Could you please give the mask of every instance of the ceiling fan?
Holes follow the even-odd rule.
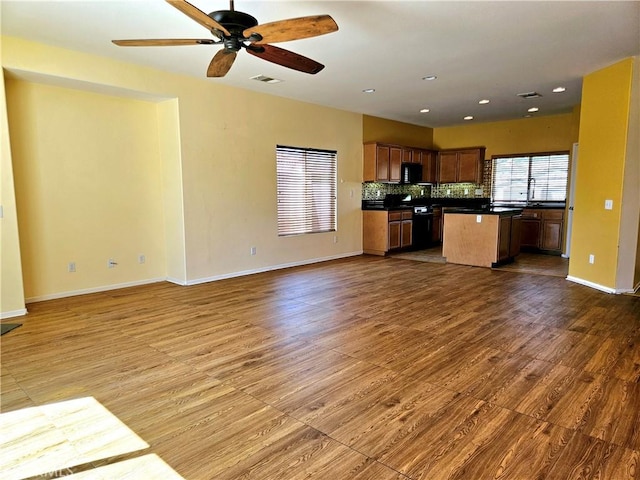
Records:
[[[324,69],[323,65],[311,59],[287,50],[268,44],[313,37],[337,31],[338,26],[330,15],[319,15],[288,19],[259,25],[254,16],[234,10],[234,1],[230,0],[230,10],[213,11],[208,15],[185,0],[165,0],[170,4],[209,30],[216,39],[162,39],[112,40],[117,46],[170,46],[193,45],[224,45],[223,49],[217,52],[211,61],[207,70],[207,77],[224,77],[235,61],[238,52],[242,47],[249,53],[264,60],[306,73],[315,74]]]

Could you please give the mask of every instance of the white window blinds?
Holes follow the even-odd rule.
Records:
[[[491,196],[493,201],[518,201],[522,202],[531,201],[541,202],[548,201],[566,201],[566,196],[568,176],[569,156],[568,152],[553,152],[555,153],[523,154],[492,157],[492,185]]]
[[[276,149],[277,157],[277,194],[278,232],[279,236],[336,231],[337,151],[284,146],[278,145]]]

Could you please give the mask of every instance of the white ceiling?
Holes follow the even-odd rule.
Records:
[[[601,1],[468,2],[410,1],[262,1],[235,0],[235,9],[253,15],[261,23],[309,15],[330,14],[339,26],[339,32],[277,45],[311,58],[327,66],[317,76],[300,73],[262,60],[241,51],[228,76],[206,81],[225,84],[417,125],[436,127],[465,123],[462,117],[473,114],[475,123],[524,117],[529,107],[539,107],[538,115],[564,113],[580,102],[582,76],[630,56],[640,55],[640,2]],[[213,38],[205,28],[162,0],[18,1],[1,0],[2,33],[205,79],[208,63],[221,46],[209,45],[170,47],[116,47],[111,39],[146,38]],[[205,12],[230,9],[228,0],[194,0],[190,2]],[[260,74],[280,79],[284,82],[270,85],[249,79]],[[542,98],[524,100],[515,95],[533,90],[542,94]],[[555,86],[567,87],[565,93],[551,93]],[[432,73],[438,77],[434,82],[421,80]],[[366,88],[375,88],[374,94],[361,93]],[[483,98],[491,100],[486,106],[477,104]],[[419,113],[420,108],[430,108],[430,113]]]

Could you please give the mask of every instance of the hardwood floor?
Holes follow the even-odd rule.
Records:
[[[186,287],[164,283],[31,304],[20,328],[2,336],[2,412],[68,399],[93,396],[151,447],[133,454],[96,461],[78,471],[154,453],[185,479],[452,479],[640,479],[640,297],[607,294],[551,276],[520,274],[464,266],[364,256]]]

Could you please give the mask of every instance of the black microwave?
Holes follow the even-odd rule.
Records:
[[[400,183],[405,184],[416,184],[422,182],[422,165],[415,163],[401,163],[401,179]]]

